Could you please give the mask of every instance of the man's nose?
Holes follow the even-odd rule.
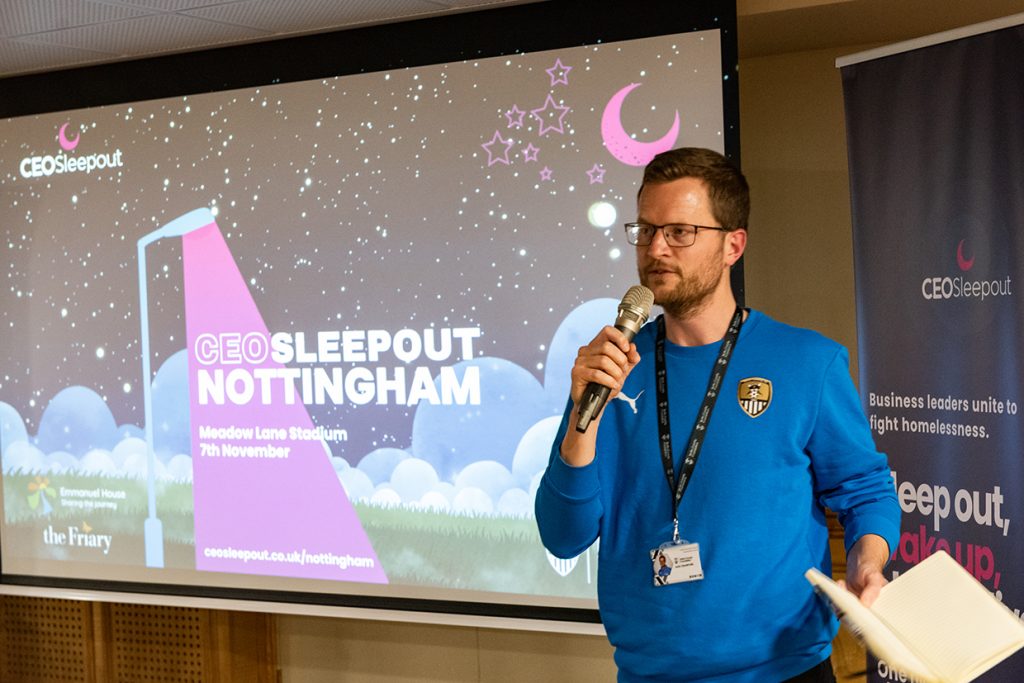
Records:
[[[652,236],[651,243],[646,247],[647,253],[652,254],[671,253],[671,248],[668,244],[665,235],[664,228],[657,228]]]

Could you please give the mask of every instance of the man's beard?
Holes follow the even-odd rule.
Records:
[[[655,292],[655,304],[660,305],[668,316],[678,319],[686,319],[700,312],[710,301],[719,284],[721,272],[716,270],[716,265],[721,263],[720,259],[710,258],[700,264],[687,275],[678,266],[655,262],[648,264],[646,268],[657,267],[662,269],[671,268],[679,277],[678,283],[670,292],[660,293],[650,285],[648,277],[644,269],[638,269],[640,282]]]

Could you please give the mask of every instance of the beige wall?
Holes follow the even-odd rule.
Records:
[[[815,328],[854,349],[855,339],[852,250],[845,135],[840,77],[834,66],[835,57],[859,51],[859,47],[743,59],[740,63],[741,138],[742,164],[752,186],[753,204],[746,270],[748,304],[793,324]],[[610,647],[601,637],[319,618],[279,617],[279,658],[284,683],[363,683],[391,681],[426,682],[614,681],[615,673]]]
[[[485,683],[542,682],[574,683],[613,681],[615,677],[611,648],[603,637],[477,628],[379,622],[326,618],[279,617],[278,655],[284,683],[390,683],[396,681],[424,683]]]
[[[751,228],[745,267],[748,304],[794,325],[814,328],[846,345],[855,359],[856,343],[852,242],[844,116],[840,74],[834,65],[836,58],[858,50],[845,48],[752,58],[740,62],[741,161],[752,190]]]

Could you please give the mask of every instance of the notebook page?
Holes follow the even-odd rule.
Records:
[[[815,568],[810,568],[804,575],[820,594],[827,598],[842,623],[874,654],[887,662],[890,666],[912,676],[921,683],[940,682],[934,675],[927,665],[894,634],[891,629],[868,608],[861,604],[858,598],[834,582]]]
[[[1024,645],[1024,625],[954,560],[943,551],[933,555],[886,586],[872,608],[876,615],[901,635],[908,645],[924,659],[931,668],[947,680],[959,682],[979,674]]]

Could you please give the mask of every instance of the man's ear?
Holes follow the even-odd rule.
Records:
[[[736,263],[744,253],[747,242],[747,232],[745,228],[740,228],[725,233],[725,252],[726,264],[730,267]]]

